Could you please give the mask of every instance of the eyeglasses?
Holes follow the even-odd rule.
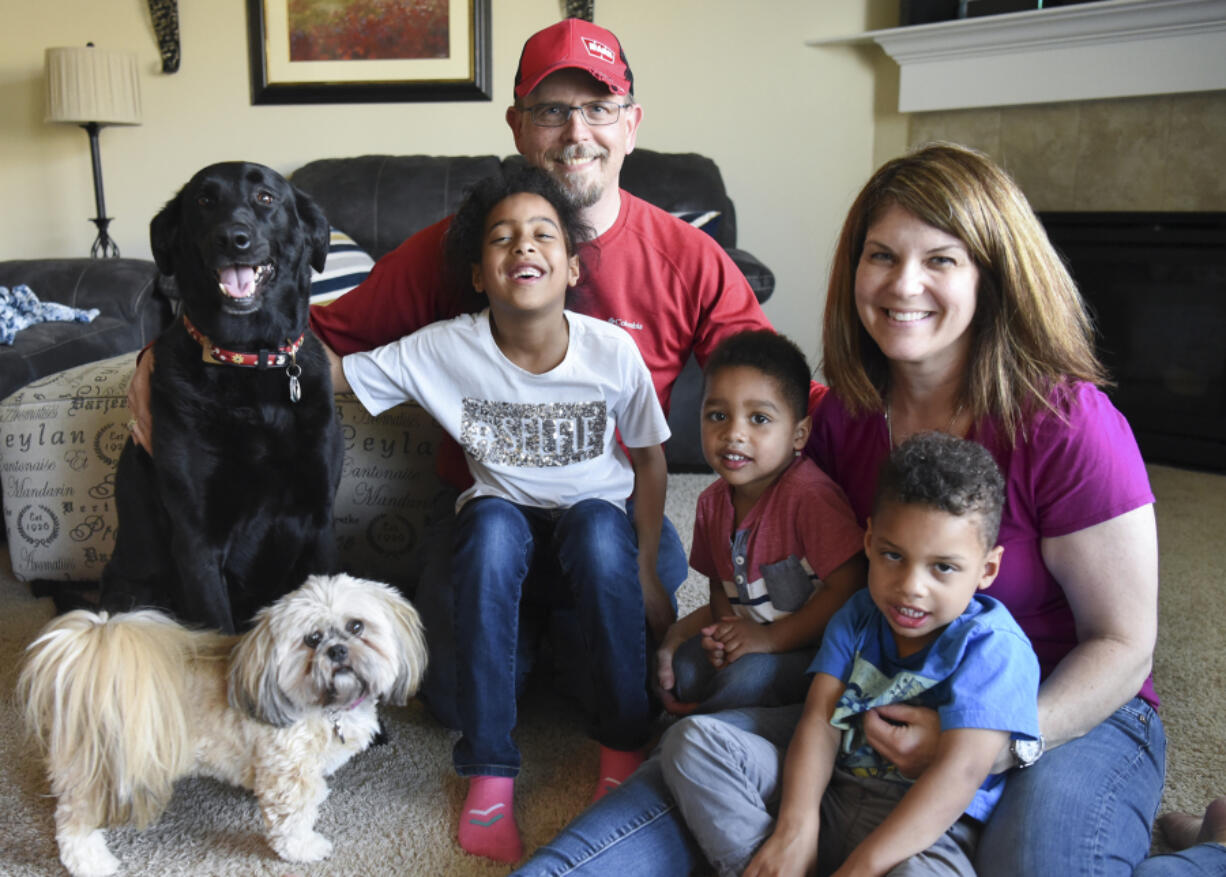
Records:
[[[631,104],[620,104],[610,101],[596,100],[577,106],[558,103],[543,103],[528,107],[521,108],[521,112],[530,113],[534,125],[541,127],[562,127],[569,122],[572,114],[578,111],[588,126],[603,126],[612,124],[618,121],[621,109],[627,108]]]

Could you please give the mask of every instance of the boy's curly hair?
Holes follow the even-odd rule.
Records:
[[[745,330],[729,336],[719,343],[708,359],[703,371],[704,383],[708,383],[713,375],[723,369],[742,366],[755,369],[775,381],[785,402],[798,421],[807,416],[811,371],[803,352],[789,339],[770,330]]]
[[[479,180],[468,189],[445,234],[444,243],[445,262],[450,286],[460,295],[462,312],[474,312],[484,308],[485,300],[472,288],[472,266],[481,263],[486,219],[495,206],[510,196],[523,193],[535,194],[545,199],[556,211],[568,254],[575,255],[579,245],[594,238],[593,229],[581,220],[580,208],[574,205],[559,185],[544,171],[534,166],[516,162],[504,168],[498,173]],[[571,292],[567,291],[567,305],[571,304]]]
[[[979,516],[979,531],[986,549],[996,544],[1005,497],[1003,476],[989,451],[977,442],[934,431],[912,435],[891,453],[881,468],[873,509],[874,516],[882,505],[892,503],[909,505],[917,504],[940,510],[956,516],[975,515]]]

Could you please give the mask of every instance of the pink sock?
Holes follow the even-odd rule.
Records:
[[[600,749],[600,769],[597,787],[592,799],[593,803],[599,800],[606,794],[616,788],[645,761],[642,750],[632,750],[628,751],[611,749],[602,745]]]
[[[459,820],[458,839],[462,848],[470,853],[506,863],[516,863],[523,855],[523,849],[513,811],[514,778],[487,775],[470,777],[468,791]]]

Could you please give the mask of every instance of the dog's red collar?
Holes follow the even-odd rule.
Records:
[[[202,348],[202,358],[206,363],[250,367],[261,369],[285,366],[288,380],[290,403],[297,403],[301,397],[301,384],[299,380],[302,370],[296,361],[296,354],[303,344],[305,337],[305,330],[296,341],[287,340],[285,345],[274,350],[261,350],[256,353],[244,353],[227,350],[214,344],[194,326],[187,316],[183,315],[182,319],[184,327],[189,334]]]
[[[231,365],[260,368],[271,368],[280,367],[292,362],[295,355],[304,342],[305,332],[295,341],[290,341],[275,350],[261,350],[255,353],[247,353],[231,351],[214,344],[184,314],[182,318],[184,327],[191,337],[202,347],[203,361],[215,364]]]

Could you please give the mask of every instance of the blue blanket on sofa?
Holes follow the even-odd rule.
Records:
[[[90,322],[100,313],[97,308],[85,310],[53,302],[41,302],[27,285],[22,284],[11,288],[0,286],[0,344],[12,345],[17,332],[33,324],[48,321],[65,321]]]

